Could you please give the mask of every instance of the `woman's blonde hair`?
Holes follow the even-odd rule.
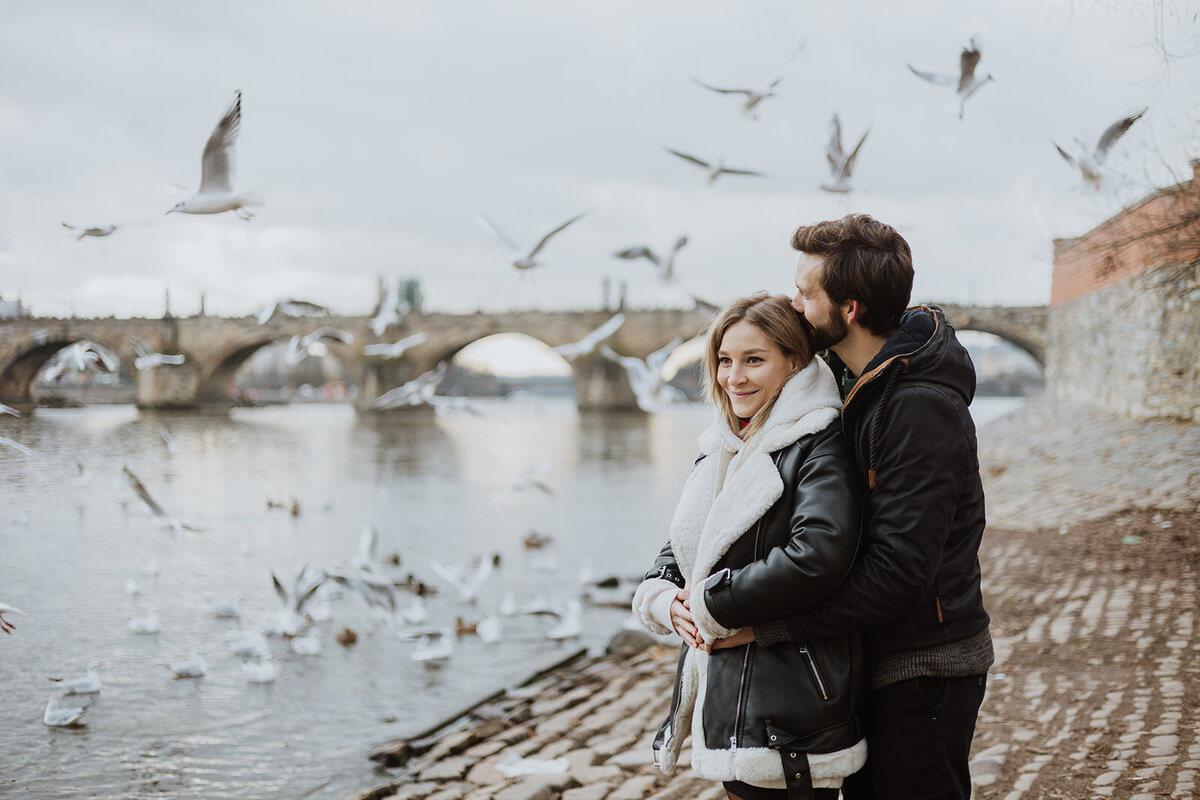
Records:
[[[732,430],[745,440],[763,426],[778,396],[778,390],[758,411],[744,428],[741,419],[734,413],[730,399],[717,380],[720,348],[724,337],[729,328],[741,321],[749,322],[763,332],[767,338],[781,349],[785,356],[795,358],[798,362],[797,371],[808,365],[812,357],[810,340],[797,312],[792,308],[789,297],[762,292],[733,301],[722,310],[710,325],[704,357],[704,389],[721,412]]]

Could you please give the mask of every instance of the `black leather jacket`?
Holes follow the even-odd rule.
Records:
[[[799,640],[862,630],[868,654],[915,650],[955,642],[981,632],[990,624],[981,593],[978,553],[985,525],[984,502],[974,424],[967,407],[975,392],[975,367],[939,308],[916,307],[905,312],[899,328],[864,371],[846,397],[842,414],[842,429],[853,444],[860,472],[858,479],[868,490],[863,546],[854,571],[830,597],[784,617],[790,637]],[[844,367],[833,357],[835,375]]]
[[[781,497],[756,524],[730,547],[703,588],[709,611],[716,621],[730,628],[754,624],[829,596],[850,569],[858,549],[861,515],[861,498],[850,449],[835,424],[772,454],[785,486]],[[767,647],[754,644],[714,651],[709,658],[703,719],[705,743],[709,749],[752,747],[793,748],[798,753],[826,753],[852,746],[861,738],[865,687],[864,657],[858,635],[844,635]],[[645,579],[666,578],[683,588],[684,582],[668,542]],[[677,680],[669,719],[674,718],[680,694]],[[665,731],[661,731],[654,748],[660,747]]]

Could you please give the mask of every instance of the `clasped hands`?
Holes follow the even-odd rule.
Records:
[[[745,645],[754,641],[753,627],[747,626],[739,629],[731,636],[717,639],[710,643],[703,641],[691,613],[689,601],[690,594],[687,589],[680,589],[669,607],[672,627],[688,646],[696,648],[710,654],[715,650]]]

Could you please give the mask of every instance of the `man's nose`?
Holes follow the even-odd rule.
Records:
[[[792,298],[791,305],[795,311],[802,315],[804,314],[804,304],[801,295],[798,294]]]

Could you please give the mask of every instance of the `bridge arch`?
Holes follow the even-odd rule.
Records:
[[[0,398],[4,398],[5,403],[21,410],[28,410],[37,406],[37,394],[35,390],[38,375],[50,360],[63,349],[79,342],[90,341],[111,352],[118,359],[118,370],[122,362],[119,344],[106,340],[102,337],[88,335],[84,332],[64,334],[40,332],[27,342],[19,344],[13,356],[0,367]]]
[[[944,312],[948,321],[957,330],[967,330],[990,334],[1006,341],[1029,354],[1044,372],[1046,361],[1047,331],[1047,310],[1045,306],[1029,307],[983,307],[936,303]]]

